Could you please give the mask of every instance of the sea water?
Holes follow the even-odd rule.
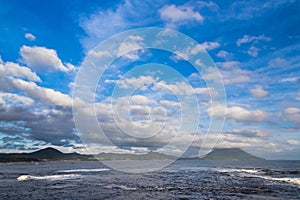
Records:
[[[242,161],[218,161],[196,160],[178,160],[170,166],[154,172],[142,173],[130,173],[122,172],[111,169],[105,165],[95,161],[61,162],[17,163],[0,163],[0,199],[87,199],[204,199],[300,199],[300,161],[254,161],[250,162]],[[151,166],[155,162],[161,162],[163,161],[112,161],[130,167],[141,164]]]

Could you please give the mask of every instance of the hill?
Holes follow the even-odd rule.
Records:
[[[264,159],[253,155],[246,152],[238,148],[219,148],[215,149],[206,155],[203,159],[206,160],[264,160]]]
[[[0,162],[15,162],[38,161],[55,161],[74,160],[85,161],[92,160],[96,160],[96,158],[100,160],[161,160],[176,159],[176,157],[166,155],[159,153],[154,152],[150,152],[146,154],[127,154],[105,153],[100,153],[96,155],[86,155],[75,153],[64,153],[54,148],[50,147],[43,149],[29,153],[12,153],[10,154],[0,153]]]

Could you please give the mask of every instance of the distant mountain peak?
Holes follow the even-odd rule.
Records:
[[[243,150],[239,148],[215,148],[202,159],[217,160],[265,160],[262,158],[258,157],[246,152]]]

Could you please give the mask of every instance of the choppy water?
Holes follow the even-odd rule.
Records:
[[[131,174],[110,169],[98,162],[55,162],[33,163],[0,163],[0,199],[116,199],[300,199],[300,162],[292,161],[265,161],[253,162],[211,161],[180,160],[168,167],[156,172],[137,174]],[[160,161],[136,161],[137,165],[142,163],[147,167],[147,162],[151,163]],[[132,163],[129,165],[127,161],[117,161],[122,165],[130,167]]]

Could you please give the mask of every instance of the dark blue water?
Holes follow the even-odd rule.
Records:
[[[300,199],[300,161],[270,161],[248,162],[179,160],[170,166],[159,171],[139,174],[133,174],[113,170],[98,162],[54,162],[32,163],[0,163],[0,199],[116,199]],[[149,163],[149,166],[158,161],[136,161],[136,165]],[[117,161],[124,166],[133,167],[132,162],[124,161]]]

